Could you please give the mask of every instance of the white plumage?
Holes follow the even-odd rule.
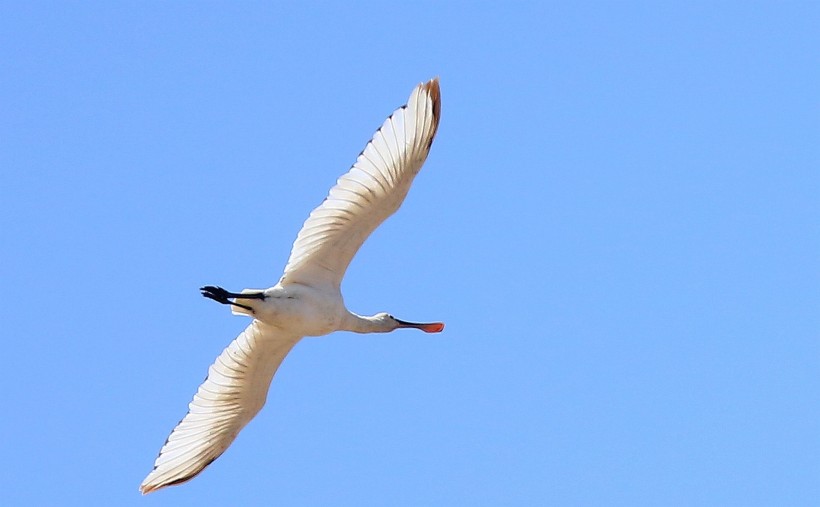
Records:
[[[232,293],[218,287],[202,287],[202,295],[231,306],[234,313],[252,316],[252,322],[220,355],[209,369],[208,376],[189,405],[189,412],[174,429],[161,449],[152,470],[139,487],[145,493],[190,480],[225,451],[240,431],[264,406],[271,380],[285,356],[303,336],[320,336],[336,330],[345,330],[363,333],[392,331],[397,328],[416,328],[428,332],[441,332],[443,323],[416,323],[399,320],[385,313],[367,317],[350,312],[345,308],[340,291],[341,280],[352,258],[372,231],[399,208],[427,156],[437,129],[440,113],[440,93],[438,79],[416,86],[407,102],[387,119],[366,146],[351,169],[339,179],[326,198],[310,215],[296,238],[282,277],[276,286],[263,290],[246,289],[239,293]]]

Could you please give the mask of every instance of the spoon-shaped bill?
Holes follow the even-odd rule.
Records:
[[[437,333],[443,331],[444,327],[444,323],[437,322],[435,323],[417,323],[399,320],[400,319],[395,319],[398,323],[400,328],[416,328],[428,333]]]

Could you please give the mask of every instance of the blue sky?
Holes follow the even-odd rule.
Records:
[[[808,2],[587,3],[487,5],[443,2],[282,5],[273,3],[6,2],[0,8],[0,283],[5,295],[0,311],[4,347],[0,461],[0,505],[409,505],[816,505],[820,494],[820,200],[820,59],[820,7]],[[444,320],[448,328],[438,336],[409,331],[367,336],[340,333],[299,343],[277,374],[266,407],[222,457],[192,482],[141,498],[137,488],[215,357],[247,323],[198,293],[198,286],[263,287],[276,283],[300,225],[390,112],[405,101],[414,84],[440,75],[443,106],[438,139],[403,208],[370,238],[352,264],[343,287],[347,305],[359,314],[387,311],[407,320]]]

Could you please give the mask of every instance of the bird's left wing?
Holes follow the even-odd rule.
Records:
[[[366,146],[349,172],[341,176],[323,203],[312,212],[300,231],[294,244],[280,284],[299,283],[316,287],[327,286],[337,289],[352,258],[372,231],[399,208],[405,197],[413,180],[426,159],[438,127],[441,105],[438,79],[416,86],[411,94],[406,105],[398,109],[386,120]]]
[[[274,327],[255,320],[221,353],[210,368],[206,379],[200,387],[189,405],[189,412],[174,429],[161,449],[152,470],[140,486],[140,491],[145,494],[166,486],[182,483],[194,477],[226,450],[240,431],[259,411],[265,403],[269,386],[274,374],[284,358],[301,337],[289,335]]]

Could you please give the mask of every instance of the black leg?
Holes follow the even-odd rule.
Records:
[[[224,304],[228,304],[228,299],[240,298],[243,299],[259,299],[263,300],[266,299],[266,295],[262,291],[254,293],[232,293],[220,287],[214,286],[206,286],[199,288],[203,296],[213,299]]]
[[[232,303],[227,299],[231,297],[231,293],[220,287],[210,286],[200,287],[201,294],[205,297],[212,299],[220,303],[224,304],[228,304]]]
[[[203,296],[214,300],[222,304],[228,304],[240,307],[252,311],[252,308],[246,305],[230,301],[229,299],[241,298],[244,299],[260,299],[264,300],[266,297],[263,292],[246,294],[232,293],[220,287],[212,286],[206,286],[199,288]]]

